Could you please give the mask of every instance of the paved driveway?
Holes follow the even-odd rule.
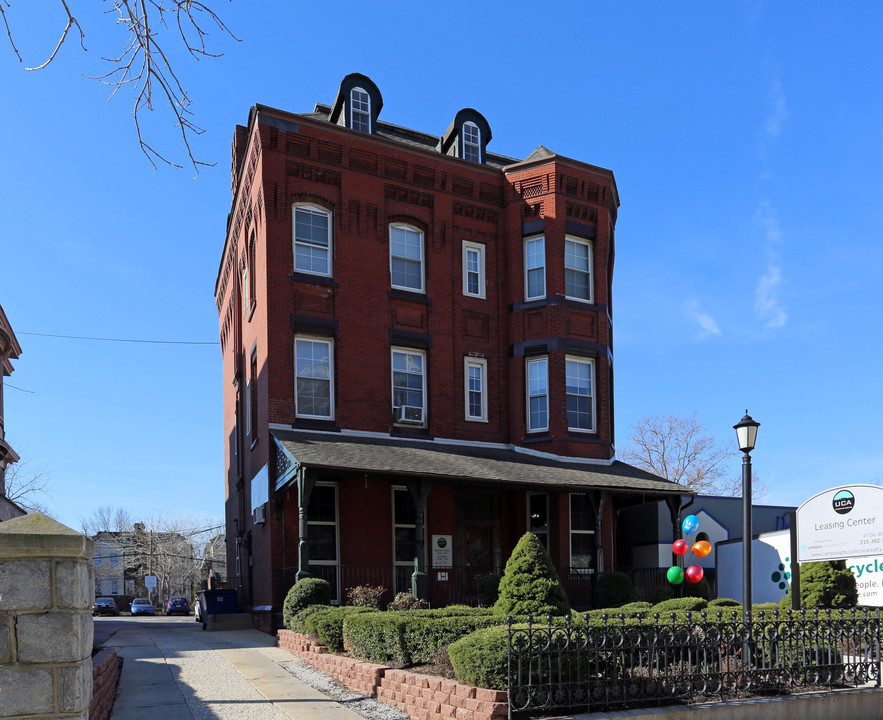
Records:
[[[206,632],[189,617],[124,617],[95,619],[96,641],[113,648],[125,660],[111,720],[279,720],[363,720],[359,715],[296,679],[278,664],[293,660],[292,654],[275,647],[274,637],[254,630]]]

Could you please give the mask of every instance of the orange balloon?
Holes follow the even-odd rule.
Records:
[[[698,557],[704,557],[710,554],[712,547],[710,543],[706,541],[698,541],[692,545],[692,553]]]

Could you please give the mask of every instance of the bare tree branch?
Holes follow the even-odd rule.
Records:
[[[642,418],[633,427],[633,431],[626,445],[618,455],[624,461],[687,487],[690,491],[702,494],[722,494],[736,496],[741,495],[741,484],[733,475],[729,462],[739,454],[734,445],[721,444],[699,423],[695,414],[688,418],[664,414]],[[767,491],[759,484],[753,489],[752,496],[758,497]]]
[[[122,54],[101,58],[112,64],[113,68],[103,75],[86,76],[113,87],[109,101],[125,86],[132,85],[134,94],[133,117],[137,139],[142,152],[155,169],[157,160],[177,168],[183,167],[161,153],[143,134],[140,114],[145,110],[151,112],[155,109],[154,93],[171,109],[178,134],[198,178],[200,167],[216,164],[196,160],[190,139],[205,132],[193,121],[192,102],[175,72],[167,48],[166,37],[170,30],[169,20],[172,15],[176,31],[172,31],[173,42],[176,34],[186,51],[195,59],[221,57],[220,53],[209,52],[205,43],[213,26],[233,39],[239,41],[215,12],[205,4],[196,0],[112,0],[112,7],[105,12],[117,16],[116,23],[124,28],[127,37]],[[43,69],[53,62],[73,26],[79,30],[81,47],[85,50],[83,29],[70,11],[66,0],[59,0],[67,16],[67,23],[54,50],[45,62],[28,70]],[[3,3],[10,7],[9,0],[0,0],[0,11],[14,52],[21,62],[20,53],[15,45]]]
[[[33,469],[29,461],[21,460],[7,467],[5,475],[6,491],[6,497],[28,512],[39,512],[51,516],[51,512],[48,508],[47,500],[51,499],[51,478],[45,470]]]

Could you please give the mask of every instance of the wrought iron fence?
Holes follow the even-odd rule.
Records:
[[[880,611],[853,610],[758,613],[750,620],[735,612],[669,614],[667,621],[658,616],[617,617],[547,618],[545,623],[516,624],[508,618],[508,686],[509,718],[515,712],[579,709],[588,712],[682,702],[740,697],[749,694],[783,694],[809,688],[880,685],[881,637]]]

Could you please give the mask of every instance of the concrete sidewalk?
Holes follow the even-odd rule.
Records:
[[[162,628],[128,628],[117,631],[104,645],[112,648],[125,660],[111,720],[250,720],[363,720],[358,714],[295,678],[277,664],[295,659],[290,653],[275,647],[274,638],[255,630],[203,632],[200,626],[175,625]]]

